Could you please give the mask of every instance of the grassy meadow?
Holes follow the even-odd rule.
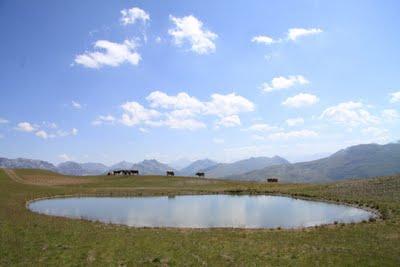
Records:
[[[380,177],[372,179],[348,181],[330,184],[272,184],[176,177],[146,176],[124,177],[120,176],[70,177],[39,170],[22,170],[8,171],[0,170],[0,266],[182,266],[303,266],[307,265],[334,266],[400,266],[400,176]],[[46,216],[33,213],[26,209],[26,202],[33,199],[61,195],[175,195],[190,194],[221,193],[244,194],[285,194],[299,197],[342,202],[376,209],[382,214],[382,218],[375,221],[352,224],[340,224],[293,230],[178,229],[146,228],[134,228],[77,220]]]

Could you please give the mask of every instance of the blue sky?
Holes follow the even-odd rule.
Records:
[[[186,159],[208,158],[227,162],[253,156],[267,156],[280,155],[294,161],[311,159],[354,144],[375,142],[386,143],[400,139],[400,70],[399,1],[161,1],[4,1],[0,3],[0,22],[2,35],[0,54],[0,156],[37,158],[57,162],[68,160],[112,163],[122,160],[139,161],[145,158],[155,158],[164,162]]]

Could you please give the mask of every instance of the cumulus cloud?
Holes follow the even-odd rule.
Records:
[[[75,101],[71,101],[73,102],[71,103],[73,108],[77,109],[81,109],[82,107],[82,106],[79,102]]]
[[[268,125],[270,124],[260,123],[256,123],[245,129],[244,129],[245,131],[262,132],[266,132],[275,131],[280,129],[279,127]]]
[[[245,112],[249,112],[254,110],[254,104],[247,99],[234,93],[226,94],[211,94],[211,100],[207,101],[201,101],[196,98],[191,96],[184,92],[179,93],[176,95],[169,95],[163,92],[157,91],[153,91],[146,99],[149,101],[152,108],[158,108],[169,109],[173,110],[168,115],[179,119],[194,117],[202,115],[214,115],[220,117],[216,124],[219,126],[231,127],[240,125],[240,119],[238,114]],[[189,126],[193,124],[192,121],[188,121]],[[203,125],[197,123],[198,128]]]
[[[222,144],[226,141],[224,139],[220,138],[213,138],[213,143],[218,144]]]
[[[0,124],[5,124],[9,122],[9,121],[5,119],[0,117]]]
[[[274,39],[268,36],[264,35],[261,35],[253,37],[251,41],[257,43],[268,45],[272,44],[276,42]]]
[[[238,115],[231,115],[229,116],[223,117],[219,119],[216,123],[216,126],[231,127],[240,126],[241,124],[241,123],[240,119]]]
[[[364,129],[362,129],[362,133],[365,135],[371,136],[372,138],[378,142],[387,142],[389,139],[389,132],[387,129],[383,128],[372,127],[368,127]]]
[[[194,110],[199,111],[204,108],[204,104],[200,101],[194,97],[189,96],[187,93],[183,92],[178,93],[176,96],[170,96],[163,92],[159,91],[155,91],[146,96],[146,100],[150,102],[150,106],[154,108],[158,108],[159,107],[167,109],[179,109]]]
[[[291,28],[290,30],[289,28],[287,35],[287,39],[290,40],[295,41],[301,37],[319,34],[323,32],[322,29],[316,28]]]
[[[382,111],[382,118],[387,121],[392,121],[396,120],[400,118],[400,114],[397,110],[393,109],[386,109]]]
[[[307,138],[318,137],[319,134],[317,132],[310,130],[299,130],[299,131],[279,132],[268,135],[268,139],[277,140],[283,140],[299,138]]]
[[[319,98],[317,96],[310,94],[305,93],[301,93],[291,97],[287,98],[283,103],[282,101],[282,105],[289,107],[296,108],[314,105],[315,104],[319,101]]]
[[[202,101],[193,96],[185,92],[181,92],[175,95],[170,95],[160,91],[152,91],[146,98],[149,104],[148,108],[137,102],[127,102],[121,106],[123,113],[119,122],[125,125],[130,126],[167,127],[174,129],[196,130],[208,127],[203,120],[208,116],[214,116],[218,117],[215,123],[215,127],[230,127],[239,126],[241,123],[239,115],[245,112],[249,112],[254,110],[254,104],[249,100],[244,97],[234,93],[226,94],[211,94],[209,101]],[[112,115],[100,116],[91,123],[94,125],[99,125],[105,123],[112,123],[116,120]]]
[[[57,130],[57,126],[58,127],[55,123],[43,122],[43,127],[39,125],[35,124],[34,125],[28,122],[19,122],[15,130],[31,133],[38,137],[45,139],[60,137],[63,137],[73,135],[77,135],[79,131],[75,128],[74,127],[71,131]],[[44,126],[47,130],[43,129]]]
[[[170,15],[170,19],[174,24],[176,28],[169,29],[168,33],[173,37],[174,43],[178,46],[182,46],[185,42],[189,43],[192,51],[199,54],[208,54],[216,51],[216,46],[214,42],[218,35],[204,28],[202,21],[191,15],[179,18],[174,16]]]
[[[19,122],[17,126],[17,130],[25,132],[32,132],[36,130],[36,127],[30,123],[28,122]]]
[[[296,118],[291,118],[286,120],[287,125],[291,127],[304,124],[304,119],[300,117]]]
[[[121,106],[124,112],[121,121],[124,125],[131,126],[137,125],[142,123],[149,124],[155,124],[151,122],[155,118],[160,117],[160,113],[158,111],[151,109],[147,109],[140,104],[136,102],[127,102]]]
[[[263,83],[261,87],[263,91],[268,93],[269,92],[276,91],[284,89],[287,89],[297,85],[304,85],[309,84],[309,82],[304,76],[300,75],[293,75],[286,77],[282,76],[274,77],[271,81],[270,83]]]
[[[116,120],[114,116],[110,115],[106,115],[106,116],[101,115],[99,116],[93,121],[92,120],[92,125],[111,124],[113,124]]]
[[[172,129],[194,130],[201,129],[206,127],[205,123],[202,122],[195,119],[189,118],[182,118],[176,117],[170,114],[168,114],[166,120],[162,121],[162,125],[164,125]]]
[[[399,103],[400,101],[400,91],[396,92],[394,92],[389,95],[391,96],[390,101],[392,103]]]
[[[134,65],[138,65],[141,58],[140,54],[136,50],[136,43],[132,40],[126,40],[122,43],[116,43],[105,40],[98,40],[93,47],[99,51],[87,52],[80,54],[75,57],[75,63],[82,65],[88,68],[93,68],[97,69],[106,66],[116,67],[124,63],[128,63]]]
[[[71,157],[64,153],[65,154],[60,154],[59,157],[61,160],[66,161],[70,161],[73,159]]]
[[[348,102],[339,103],[338,105],[330,107],[324,110],[320,117],[326,119],[339,123],[347,125],[351,127],[360,125],[364,125],[375,124],[379,123],[379,118],[373,115],[368,111],[363,103],[350,101]]]
[[[47,139],[49,136],[46,131],[42,130],[40,130],[36,132],[35,135],[43,139]]]
[[[253,103],[249,100],[241,96],[234,93],[224,95],[220,94],[211,94],[211,101],[205,103],[206,105],[206,114],[213,114],[221,117],[238,114],[244,112],[248,112],[253,111],[255,107]]]
[[[144,23],[145,23],[150,20],[150,15],[145,11],[144,10],[137,7],[133,7],[133,8],[121,10],[121,23],[124,25],[135,24],[137,20],[138,21],[142,21]]]

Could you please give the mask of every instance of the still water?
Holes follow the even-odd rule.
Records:
[[[343,205],[296,199],[288,197],[258,195],[254,196],[242,195],[238,196],[230,195],[187,195],[172,197],[163,196],[159,197],[78,197],[38,200],[30,203],[28,207],[35,212],[48,215],[83,219],[108,223],[121,224],[136,227],[177,227],[200,228],[222,227],[245,228],[291,228],[306,227],[337,222],[342,223],[359,222],[376,216],[372,213],[361,209]]]

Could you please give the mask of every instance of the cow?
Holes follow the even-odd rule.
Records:
[[[205,173],[203,172],[198,172],[197,171],[196,176],[201,177],[205,177]]]
[[[270,183],[274,183],[278,182],[278,178],[267,178],[267,182]]]
[[[175,175],[174,171],[166,171],[166,176],[174,176]]]
[[[131,170],[130,174],[131,172],[131,175],[139,175],[139,170]]]

